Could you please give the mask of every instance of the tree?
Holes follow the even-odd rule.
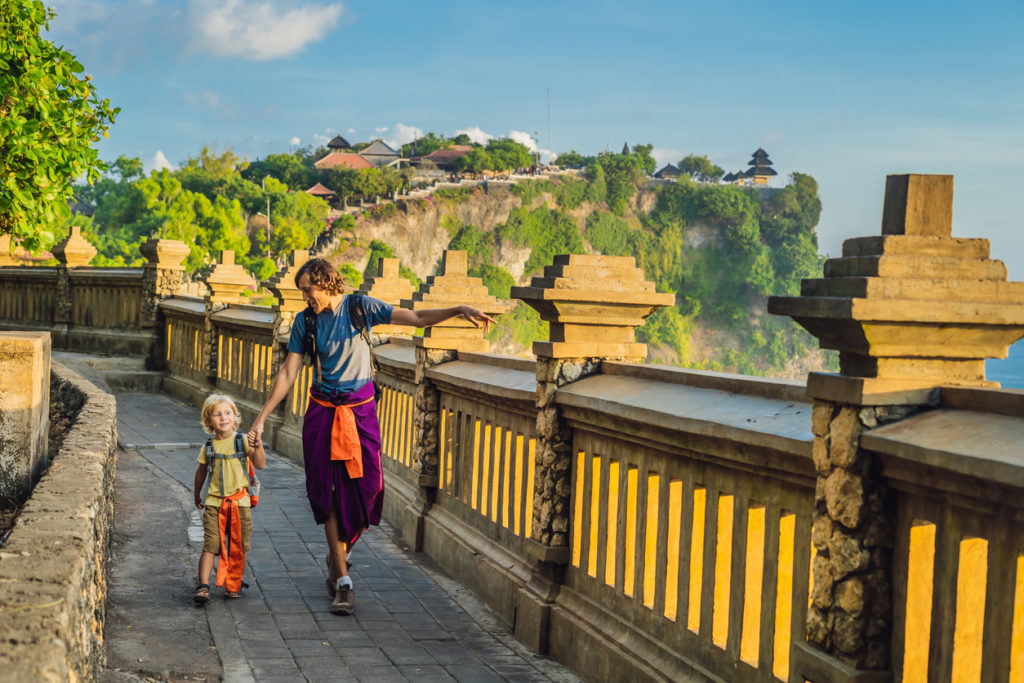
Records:
[[[656,168],[656,162],[652,155],[653,148],[653,144],[635,144],[633,148],[632,155],[638,159],[640,167],[646,175],[653,175]]]
[[[586,166],[593,157],[586,157],[573,150],[569,152],[562,153],[554,160],[553,164],[563,168],[582,168]]]
[[[709,160],[707,156],[698,156],[694,154],[689,154],[679,162],[679,167],[682,172],[690,176],[692,180],[704,182],[715,182],[723,176],[723,169],[715,165]]]
[[[522,168],[527,168],[533,165],[534,161],[533,155],[525,145],[509,138],[490,140],[485,148],[491,159],[491,170],[501,171],[506,170],[514,170]]]
[[[71,184],[75,178],[85,177],[90,183],[98,179],[105,166],[93,146],[107,131],[120,109],[111,107],[108,99],[99,100],[88,75],[81,75],[84,69],[72,54],[40,36],[56,14],[37,0],[0,0],[0,115],[0,234],[12,234],[27,249],[36,251],[49,236],[49,226],[71,214],[67,202],[73,194]]]

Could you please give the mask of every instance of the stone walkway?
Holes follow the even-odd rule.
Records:
[[[190,598],[202,536],[200,512],[194,508],[191,491],[197,450],[204,441],[197,411],[161,394],[122,394],[118,396],[119,443],[122,449],[118,466],[114,556],[106,630],[108,669],[106,680],[345,681],[578,681],[554,661],[529,653],[482,604],[420,555],[407,550],[388,524],[368,531],[350,556],[356,595],[355,616],[332,616],[324,584],[325,541],[307,506],[302,469],[272,451],[261,474],[262,494],[254,515],[254,528],[245,579],[250,584],[241,600],[224,601],[217,587],[209,604],[196,608]]]

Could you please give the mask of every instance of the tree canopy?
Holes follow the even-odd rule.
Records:
[[[708,182],[715,182],[719,180],[724,173],[723,169],[715,165],[709,160],[707,156],[700,156],[693,154],[689,154],[679,162],[679,169],[685,174],[695,181]]]
[[[104,167],[93,146],[107,131],[119,111],[106,99],[99,99],[88,75],[83,75],[84,68],[71,53],[40,36],[56,15],[41,2],[25,0],[0,0],[0,104],[0,234],[10,234],[30,250],[37,250],[50,236],[47,226],[70,215],[68,201],[72,195],[71,183],[78,178],[96,181]]]

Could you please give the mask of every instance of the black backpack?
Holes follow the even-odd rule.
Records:
[[[350,322],[361,334],[368,347],[371,358],[372,378],[375,402],[379,402],[382,395],[382,388],[376,381],[376,375],[379,369],[379,363],[375,355],[372,342],[370,338],[361,294],[350,294],[348,298],[348,311]],[[305,333],[303,339],[304,353],[309,356],[315,369],[317,383],[322,382],[322,374],[319,358],[316,352],[316,327],[317,315],[309,305],[303,312],[305,327]]]

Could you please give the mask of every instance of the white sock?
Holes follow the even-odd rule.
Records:
[[[343,586],[347,586],[352,589],[353,583],[349,576],[338,577],[336,584],[336,587],[339,588]]]

